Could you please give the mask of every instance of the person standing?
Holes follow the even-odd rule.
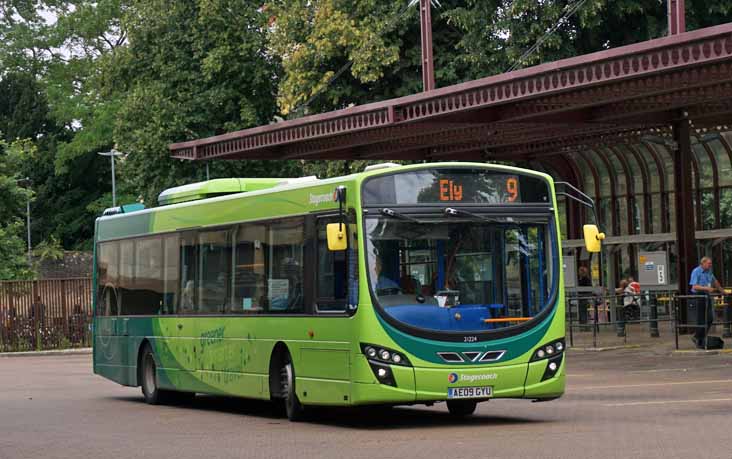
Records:
[[[714,316],[713,303],[709,295],[716,291],[723,294],[725,293],[712,271],[712,262],[711,258],[705,256],[700,260],[700,264],[691,273],[689,283],[691,294],[700,296],[700,298],[692,300],[696,302],[697,315],[697,324],[694,335],[692,339],[698,348],[706,348],[707,334],[713,322]]]

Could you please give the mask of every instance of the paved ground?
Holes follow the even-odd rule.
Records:
[[[339,410],[318,412],[313,422],[293,424],[274,415],[268,403],[200,396],[188,406],[154,407],[143,404],[138,389],[124,388],[91,374],[89,356],[20,357],[0,360],[0,458],[127,458],[131,457],[216,458],[234,457],[361,458],[622,458],[732,458],[732,355],[674,355],[650,349],[597,353],[571,352],[569,362],[569,385],[566,397],[556,402],[537,404],[516,400],[496,400],[480,405],[476,416],[463,420],[452,419],[440,405],[430,408],[399,408],[386,412]]]

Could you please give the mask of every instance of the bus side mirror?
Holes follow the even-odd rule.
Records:
[[[326,226],[328,249],[331,251],[342,251],[347,249],[347,242],[346,233],[347,225],[340,223],[331,223]]]
[[[601,251],[601,241],[605,239],[605,234],[599,231],[598,227],[593,224],[588,224],[583,226],[583,231],[585,243],[586,248],[588,252],[592,253],[596,253]]]

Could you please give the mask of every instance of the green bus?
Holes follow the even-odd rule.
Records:
[[[329,179],[220,179],[177,187],[160,193],[158,207],[146,209],[139,205],[108,209],[95,223],[94,372],[126,386],[141,386],[144,399],[151,404],[170,402],[202,393],[272,400],[282,405],[291,420],[301,419],[309,405],[400,405],[446,403],[451,414],[472,415],[478,402],[496,398],[520,398],[543,402],[561,397],[565,387],[565,309],[554,182],[546,174],[507,166],[453,162],[411,165],[381,164],[351,175]]]

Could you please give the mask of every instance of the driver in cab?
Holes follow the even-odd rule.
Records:
[[[398,283],[386,276],[382,274],[383,268],[383,263],[381,258],[377,253],[375,256],[375,264],[374,268],[377,281],[376,282],[375,289],[378,291],[388,290],[393,291],[400,293],[401,289]]]

